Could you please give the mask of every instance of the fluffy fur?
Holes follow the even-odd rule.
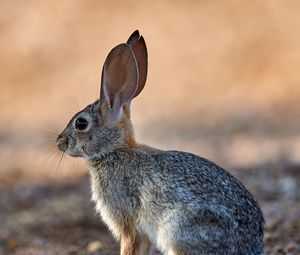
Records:
[[[58,147],[72,156],[80,156],[87,159],[91,182],[92,192],[92,199],[95,203],[96,208],[116,239],[121,241],[121,255],[149,254],[152,245],[156,247],[164,254],[173,255],[224,254],[263,254],[263,228],[264,222],[262,213],[257,203],[253,197],[238,180],[223,169],[208,160],[186,152],[170,151],[164,151],[137,144],[134,138],[130,119],[129,102],[123,103],[118,99],[119,108],[111,109],[110,104],[115,98],[103,98],[88,106],[73,117],[58,139]],[[76,129],[76,120],[80,117],[84,118],[89,122],[87,127],[84,131]],[[135,42],[142,37],[133,34],[130,38]],[[138,58],[132,48],[133,56]],[[140,61],[135,61],[136,66]]]

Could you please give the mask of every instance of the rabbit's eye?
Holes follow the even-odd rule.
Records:
[[[86,119],[82,118],[78,118],[75,123],[75,127],[76,129],[81,131],[86,129],[88,126],[88,121]]]

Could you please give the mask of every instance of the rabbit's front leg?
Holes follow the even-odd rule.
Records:
[[[122,235],[121,238],[121,255],[147,255],[149,254],[152,247],[152,246],[149,240],[146,236],[142,235],[143,236],[132,233],[129,235]]]
[[[141,235],[139,238],[139,253],[137,254],[142,255],[148,255],[153,253],[151,253],[152,249],[152,245],[149,239],[146,235]]]
[[[120,246],[121,244],[121,250],[120,254],[123,255],[138,255],[139,241],[138,239],[137,241],[137,236],[135,235],[124,235],[124,233],[121,237],[121,241]]]

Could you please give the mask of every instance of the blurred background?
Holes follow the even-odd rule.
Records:
[[[0,0],[0,197],[0,254],[118,254],[118,247],[95,214],[91,201],[87,173],[83,160],[66,157],[62,158],[55,146],[56,136],[76,112],[98,98],[101,71],[104,60],[111,48],[127,39],[135,29],[139,29],[147,43],[149,58],[148,79],[144,90],[132,105],[132,117],[138,141],[164,149],[184,150],[195,153],[214,161],[238,177],[255,196],[262,208],[266,219],[265,245],[267,254],[300,254],[300,130],[299,111],[300,89],[300,2],[295,0],[281,1],[239,1],[235,0],[219,1],[176,1],[113,1],[94,0],[84,1],[75,0],[47,1],[10,1]]]

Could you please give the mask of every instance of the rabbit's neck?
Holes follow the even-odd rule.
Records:
[[[91,178],[92,184],[93,186],[93,182],[98,186],[97,191],[101,193],[101,190],[105,190],[108,185],[118,185],[117,181],[118,182],[123,179],[123,175],[125,175],[127,171],[128,166],[131,165],[132,161],[134,158],[134,150],[119,149],[113,151],[109,153],[103,154],[94,158],[88,160],[88,166]]]
[[[120,148],[105,152],[97,155],[87,160],[88,164],[88,166],[97,169],[115,168],[116,167],[123,162],[124,162],[124,160],[128,159],[128,155],[132,154],[131,153],[131,150],[126,148]],[[133,154],[133,149],[132,152]]]
[[[124,111],[124,115],[121,122],[119,123],[120,127],[124,129],[125,140],[124,141],[124,147],[128,148],[129,149],[133,149],[137,147],[137,144],[134,137],[134,133],[132,124],[130,118],[130,111],[128,107],[124,107],[123,109]]]

